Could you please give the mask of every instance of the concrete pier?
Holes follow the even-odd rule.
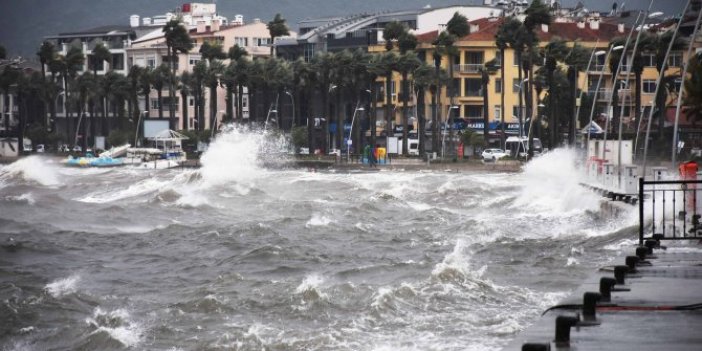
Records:
[[[502,350],[508,351],[517,350],[658,350],[702,350],[702,244],[695,240],[682,243],[673,243],[674,247],[660,247],[660,242],[648,241],[648,247],[629,248],[624,252],[630,256],[616,258],[616,266],[603,267],[567,298],[547,311],[535,324],[524,331]],[[587,303],[597,301],[592,306]]]

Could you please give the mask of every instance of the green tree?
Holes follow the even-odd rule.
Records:
[[[413,79],[413,83],[417,92],[417,110],[418,128],[419,154],[424,155],[426,151],[425,139],[426,127],[426,118],[425,113],[426,109],[424,104],[425,98],[425,93],[427,89],[432,86],[436,79],[434,76],[435,72],[434,67],[422,62],[414,71],[412,74]]]
[[[169,54],[169,62],[171,73],[167,82],[169,89],[169,123],[171,129],[176,129],[175,112],[175,99],[174,82],[176,75],[176,62],[178,53],[187,53],[193,48],[193,44],[186,28],[181,22],[180,18],[175,18],[166,23],[162,30],[164,34]]]
[[[40,47],[37,53],[41,66],[41,70],[42,76],[45,81],[46,78],[46,65],[54,59],[56,55],[56,50],[53,44],[48,41],[44,41]]]
[[[169,69],[164,63],[154,70],[150,76],[150,82],[153,89],[157,91],[158,113],[158,118],[163,120],[163,90],[170,80],[171,71]]]
[[[485,142],[488,142],[489,138],[489,94],[489,90],[490,75],[494,75],[499,67],[496,58],[485,63],[480,69],[481,73],[481,77],[482,89],[481,93],[483,97],[483,133]]]
[[[106,61],[109,67],[110,67],[110,62],[112,55],[107,47],[102,43],[98,43],[94,48],[91,53],[91,64],[94,74],[97,75],[97,71],[101,68]],[[107,71],[110,69],[106,68],[103,70]]]
[[[409,74],[415,70],[421,65],[421,61],[417,57],[416,52],[410,51],[399,56],[396,66],[402,77],[401,84],[401,95],[400,95],[403,105],[402,121],[403,129],[402,133],[403,137],[402,152],[403,156],[408,154],[408,116],[409,111],[408,103],[410,92],[409,80],[408,78]]]
[[[191,73],[186,71],[187,72],[183,72],[179,78],[179,83],[178,88],[180,92],[181,96],[182,106],[181,105],[182,113],[182,121],[181,130],[189,130],[189,104],[188,97],[192,94],[192,90],[193,78]]]
[[[702,117],[702,58],[698,55],[696,55],[690,59],[688,70],[689,76],[684,83],[684,90],[683,103],[685,107],[685,112],[693,121],[698,122]]]
[[[392,21],[387,24],[383,30],[383,38],[385,41],[385,46],[387,51],[391,51],[393,49],[394,45],[393,41],[400,39],[407,31],[407,27],[403,24],[397,21]]]
[[[268,22],[267,26],[271,39],[271,57],[275,57],[274,47],[275,48],[274,41],[275,43],[275,38],[287,35],[289,35],[289,31],[287,26],[286,21],[281,14],[277,13],[272,21]]]

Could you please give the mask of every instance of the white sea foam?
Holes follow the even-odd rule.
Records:
[[[0,186],[6,185],[12,181],[12,178],[20,177],[25,181],[33,182],[46,187],[54,188],[63,185],[57,175],[57,170],[55,166],[47,162],[47,160],[38,156],[28,156],[20,159],[8,165],[0,167]]]
[[[59,298],[77,291],[77,285],[80,280],[81,279],[79,275],[74,274],[66,278],[59,279],[52,282],[46,285],[44,289],[52,296],[55,298]]]
[[[31,193],[26,193],[16,196],[7,196],[6,199],[7,201],[16,202],[24,202],[31,206],[35,205],[36,201]]]
[[[316,213],[314,213],[310,219],[309,219],[305,225],[306,228],[316,227],[323,226],[327,226],[333,222],[331,219],[323,215]]]
[[[580,185],[584,177],[584,173],[576,165],[575,161],[577,157],[575,151],[568,149],[557,149],[533,160],[526,165],[521,176],[522,188],[519,195],[515,201],[514,206],[529,212],[536,211],[555,215],[571,213],[575,211],[580,212],[587,210],[598,210],[601,197]]]
[[[100,190],[89,194],[81,198],[75,199],[78,201],[88,203],[107,203],[140,196],[155,192],[169,184],[169,181],[164,181],[153,178],[148,178],[131,185],[127,189],[113,190],[115,189]]]
[[[143,331],[140,325],[131,320],[131,315],[124,309],[118,309],[108,312],[104,311],[98,306],[94,311],[92,316],[85,319],[86,324],[94,329],[91,334],[102,332],[106,333],[113,339],[118,341],[127,347],[132,347],[138,344],[141,340]]]
[[[304,278],[300,285],[296,288],[295,293],[296,294],[302,295],[303,302],[309,302],[319,300],[326,300],[329,296],[321,291],[322,285],[325,281],[324,277],[316,273],[308,275]]]

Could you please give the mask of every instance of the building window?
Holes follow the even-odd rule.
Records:
[[[500,121],[501,119],[501,106],[499,105],[495,105],[494,108],[494,117],[493,117],[495,121]]]
[[[192,107],[195,105],[195,99],[193,97],[189,97],[188,100],[188,104],[191,108]]]
[[[520,118],[519,111],[519,107],[520,106],[516,105],[514,106],[513,107],[513,117],[514,119],[518,119]],[[522,110],[521,119],[523,120],[525,117],[526,106],[522,106]]]
[[[235,44],[239,46],[240,47],[248,47],[248,38],[246,37],[235,37]]]
[[[99,62],[93,55],[88,55],[89,69],[91,70],[95,70],[100,71],[104,70],[104,61],[100,60]]]
[[[162,101],[164,109],[168,110],[170,107],[170,97],[166,96],[167,97],[162,97]],[[174,99],[174,111],[177,112],[179,111],[179,99],[180,98],[176,97]]]
[[[146,62],[146,66],[152,68],[152,69],[156,67],[156,59],[154,58],[148,58]]]
[[[682,84],[682,79],[680,78],[676,78],[674,82],[675,89],[676,93],[680,93],[681,92]]]
[[[669,61],[668,63],[670,67],[682,67],[682,54],[680,53],[671,53],[671,55],[669,57]]]
[[[124,70],[124,54],[119,53],[121,54],[112,54],[112,69],[117,70]]]
[[[254,38],[254,42],[255,46],[269,46],[270,44],[270,38],[262,38],[258,37],[260,38]]]
[[[315,54],[315,44],[313,43],[307,43],[305,44],[304,45],[304,59],[306,62],[310,62],[314,56]]]
[[[656,58],[655,54],[651,53],[645,53],[643,54],[642,55],[642,65],[645,67],[655,67],[656,65]]]
[[[482,80],[478,78],[466,78],[468,79],[464,79],[464,84],[465,96],[482,96]]]
[[[191,65],[191,66],[196,64],[201,60],[201,56],[197,55],[191,55],[189,58],[189,65]]]
[[[497,51],[495,57],[495,63],[499,66],[503,65],[502,64],[502,53],[501,51]]]
[[[512,53],[513,51],[513,66],[520,66],[520,61],[519,63],[518,58],[519,58],[517,54],[513,49]]]
[[[512,92],[515,93],[520,93],[520,81],[518,78],[514,78],[513,81]]]
[[[170,57],[168,56],[162,56],[162,63],[165,64],[170,68]],[[178,58],[176,57],[174,64],[175,65],[175,69],[177,70],[179,69],[178,64]]]
[[[482,118],[483,107],[478,105],[465,105],[464,108],[465,116],[469,118]]]
[[[159,109],[160,103],[159,105],[159,100],[157,98],[153,98],[151,99],[150,108],[154,110],[155,110]]]
[[[465,53],[465,63],[467,64],[478,65],[482,65],[484,62],[484,53],[481,51],[468,51],[466,52]]]
[[[501,78],[496,78],[495,81],[495,93],[501,93],[502,91],[502,82]]]
[[[656,88],[656,81],[654,80],[644,80],[642,84],[642,90],[643,92],[648,94],[652,94],[655,92]]]

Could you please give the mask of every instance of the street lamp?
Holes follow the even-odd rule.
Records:
[[[357,110],[358,111],[362,111],[366,110],[364,108],[360,106],[360,101],[359,101],[355,110],[354,111],[349,132],[349,137],[347,140],[347,163],[350,163],[350,149],[352,142],[352,133],[356,115]]]
[[[589,119],[588,125],[587,126],[588,130],[586,147],[590,148],[589,147],[589,142],[591,138],[590,126],[591,126],[593,119],[597,101],[597,95],[598,95],[604,73],[605,69],[604,66],[600,72],[594,93]],[[612,52],[613,51],[618,51],[623,49],[623,46],[619,45],[620,46],[611,46],[607,52],[604,61],[606,65]]]
[[[148,111],[144,110],[145,111],[140,111],[137,123],[135,127],[135,132],[134,145],[135,149],[138,145],[137,142],[138,141],[139,127],[141,122],[142,116],[148,114]]]
[[[283,92],[291,98],[292,108],[292,119],[291,128],[291,132],[294,127],[295,123],[295,103],[293,95],[288,91],[286,90]]]
[[[452,110],[461,108],[459,106],[455,105],[449,105],[447,109],[446,129],[450,128],[450,126],[448,122]],[[445,137],[447,133],[445,129],[442,133],[442,160],[445,156]]]

